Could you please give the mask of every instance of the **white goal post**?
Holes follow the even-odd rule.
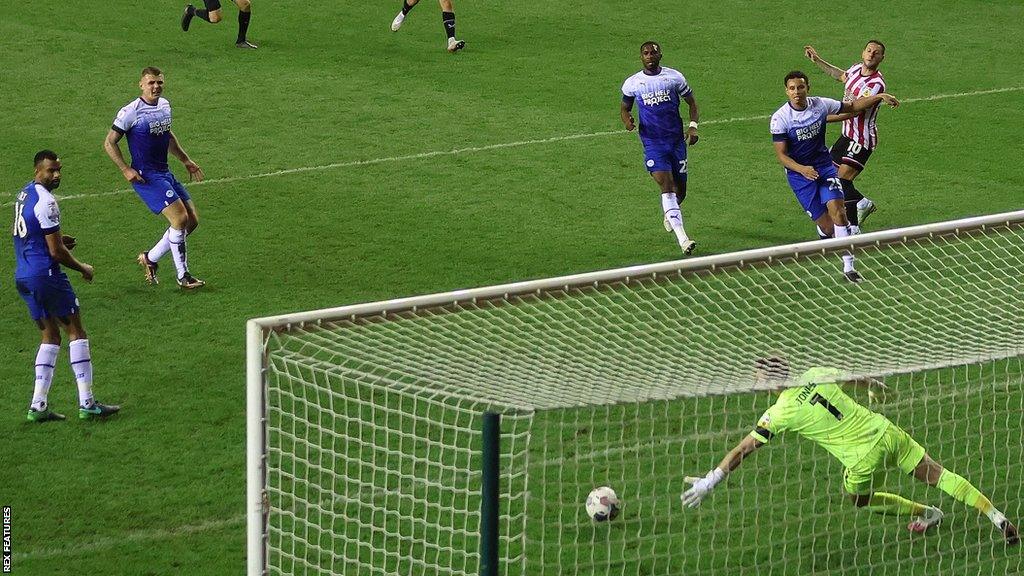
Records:
[[[909,574],[918,555],[938,549],[940,571],[1008,573],[1021,568],[1020,555],[997,554],[974,517],[946,501],[955,512],[937,541],[910,540],[864,511],[840,510],[841,471],[821,449],[788,439],[763,449],[696,513],[679,507],[684,475],[701,475],[750,429],[770,402],[750,376],[756,358],[782,353],[796,369],[826,365],[855,376],[885,379],[897,399],[875,408],[902,426],[1012,515],[1021,497],[1024,409],[1024,210],[849,237],[255,319],[247,322],[247,575],[271,574],[608,574],[733,573],[760,568],[779,573],[855,573],[872,569]],[[621,518],[606,524],[589,524],[581,501],[593,487],[610,484],[625,502]],[[853,249],[866,281],[855,285],[844,281],[839,253]],[[828,513],[820,517],[787,498],[782,485],[815,491],[803,500]],[[938,500],[941,496],[899,480],[909,494]],[[498,482],[484,498],[485,468],[493,470]],[[776,531],[777,540],[758,542],[751,534]]]

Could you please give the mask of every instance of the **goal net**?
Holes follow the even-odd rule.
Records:
[[[1023,211],[838,239],[254,320],[248,324],[248,574],[445,575],[647,575],[768,573],[775,574],[1017,574],[1022,567],[1020,550],[1008,548],[987,519],[938,490],[892,469],[876,486],[946,511],[944,522],[925,536],[907,531],[908,518],[875,515],[854,507],[843,493],[843,466],[823,449],[794,435],[781,435],[752,456],[694,510],[681,508],[684,475],[701,476],[751,430],[776,397],[753,379],[754,361],[769,354],[786,356],[795,373],[820,365],[882,380],[893,389],[883,401],[870,403],[865,391],[849,390],[852,397],[908,431],[935,460],[969,480],[1013,521],[1020,519],[1024,453],[1024,216]],[[481,493],[484,413],[500,414],[496,532],[481,529],[490,519]],[[624,502],[621,515],[612,522],[593,523],[582,506],[589,490],[610,485]],[[846,283],[838,254],[852,247],[866,282]]]

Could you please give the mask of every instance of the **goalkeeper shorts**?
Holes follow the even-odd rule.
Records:
[[[906,474],[911,474],[924,457],[925,449],[906,432],[897,425],[889,423],[883,435],[872,449],[855,465],[846,469],[844,473],[844,488],[847,493],[854,495],[870,495],[884,478],[885,470],[894,466]]]

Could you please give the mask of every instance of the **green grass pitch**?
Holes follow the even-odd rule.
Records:
[[[502,3],[461,0],[455,5],[466,52],[447,55],[438,10],[430,0],[418,5],[397,35],[387,29],[399,2],[255,2],[251,38],[261,49],[250,53],[233,48],[236,8],[228,2],[218,27],[195,21],[188,35],[177,29],[182,1],[17,4],[0,18],[0,116],[4,123],[0,172],[9,211],[15,192],[31,178],[31,156],[41,148],[55,148],[64,160],[62,227],[80,240],[76,255],[97,267],[93,285],[74,279],[95,358],[97,399],[125,406],[115,421],[31,426],[24,422],[38,337],[13,286],[10,242],[0,255],[2,334],[0,504],[13,507],[14,568],[17,574],[236,574],[244,567],[244,320],[250,317],[672,259],[678,247],[662,229],[656,187],[645,172],[635,134],[614,134],[622,79],[639,69],[639,43],[652,38],[664,44],[664,65],[681,69],[694,88],[702,112],[701,142],[691,150],[687,227],[703,255],[804,240],[814,232],[794,200],[771,150],[766,117],[785,101],[780,78],[793,67],[809,72],[813,93],[837,97],[841,87],[815,70],[801,53],[807,42],[840,67],[855,61],[866,38],[882,38],[890,51],[882,68],[893,93],[911,102],[880,114],[881,146],[857,184],[881,206],[865,228],[871,230],[1020,208],[1019,126],[1024,126],[1023,6],[1012,2],[868,2],[826,6],[730,1],[689,6],[675,2]],[[209,286],[195,294],[178,292],[164,263],[164,285],[145,287],[133,256],[153,243],[164,226],[142,206],[101,150],[115,112],[137,94],[138,71],[149,64],[165,70],[176,134],[212,182],[190,187],[202,222],[189,247],[192,268]],[[64,347],[50,397],[53,408],[71,414],[76,398]]]

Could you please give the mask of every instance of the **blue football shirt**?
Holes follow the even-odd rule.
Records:
[[[825,142],[825,131],[827,115],[839,113],[842,103],[833,99],[817,97],[808,97],[806,109],[797,111],[788,101],[773,114],[770,121],[770,131],[774,142],[787,141],[787,153],[795,161],[806,166],[819,167],[832,164],[832,160]]]
[[[112,129],[126,136],[131,157],[131,167],[141,172],[148,170],[168,171],[167,158],[170,138],[172,117],[170,103],[162,97],[154,104],[149,104],[140,97],[121,108],[113,122]]]
[[[56,200],[50,191],[36,182],[30,182],[19,192],[15,204],[15,218],[12,230],[16,265],[15,274],[16,279],[55,275],[60,272],[60,266],[50,255],[45,236],[60,230],[60,212]]]
[[[641,71],[627,78],[622,87],[623,98],[629,102],[631,98],[638,106],[639,128],[639,135],[644,145],[673,143],[684,138],[683,122],[680,113],[680,101],[692,95],[692,91],[683,75],[676,70],[663,66],[658,74],[651,75]]]

